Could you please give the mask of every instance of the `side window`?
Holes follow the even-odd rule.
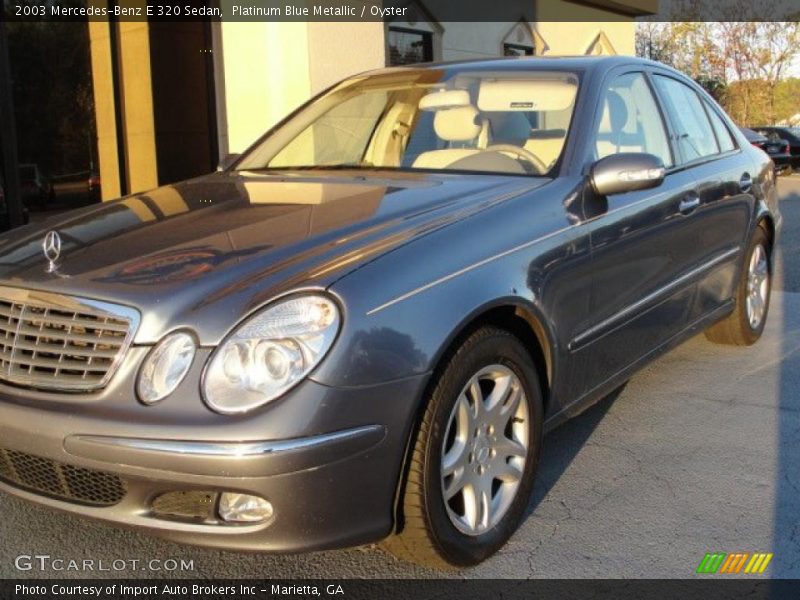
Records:
[[[721,152],[727,152],[735,148],[735,144],[729,130],[717,113],[707,102],[704,102],[706,110],[716,136]]]
[[[615,78],[605,92],[603,103],[603,114],[595,136],[594,148],[595,158],[599,159],[612,154],[626,152],[646,152],[660,157],[667,168],[674,164],[664,124],[656,102],[643,73],[629,73]]]
[[[677,130],[675,134],[684,161],[689,162],[701,158],[714,155],[720,152],[711,124],[708,119],[700,99],[696,92],[686,85],[672,78],[656,75],[655,79],[659,88],[666,100],[670,114]]]

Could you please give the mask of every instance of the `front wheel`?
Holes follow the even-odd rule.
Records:
[[[403,499],[404,526],[401,532],[384,543],[386,548],[403,559],[434,567],[472,566],[488,558],[510,538],[524,516],[531,492],[542,443],[542,395],[534,365],[523,344],[509,332],[488,325],[476,331],[461,345],[435,383],[416,438]]]
[[[748,247],[743,264],[736,293],[734,310],[729,316],[705,331],[706,337],[714,343],[737,345],[752,345],[761,337],[766,323],[771,295],[771,247],[766,233],[761,226],[757,227]]]

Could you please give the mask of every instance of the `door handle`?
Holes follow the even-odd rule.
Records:
[[[679,205],[679,210],[681,214],[687,215],[693,212],[700,204],[700,200],[699,196],[693,194],[684,198]]]
[[[750,191],[753,185],[753,180],[750,174],[746,172],[741,176],[739,183],[740,190],[745,193]]]

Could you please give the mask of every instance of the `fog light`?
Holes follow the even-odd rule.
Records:
[[[219,513],[221,518],[228,522],[251,523],[265,521],[271,518],[273,514],[273,508],[270,502],[257,496],[230,492],[225,492],[220,495],[219,506]]]

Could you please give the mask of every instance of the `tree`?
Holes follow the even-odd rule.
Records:
[[[787,22],[726,21],[722,22],[685,22],[641,24],[637,29],[637,54],[661,61],[682,71],[696,80],[720,102],[737,122],[743,125],[774,123],[782,111],[778,104],[777,90],[780,82],[786,78],[790,66],[800,53],[800,22]]]
[[[685,73],[694,79],[719,101],[723,101],[728,82],[724,66],[724,62],[714,39],[714,32],[711,24],[703,22],[643,22],[637,27],[636,36],[637,55],[661,62]]]
[[[717,24],[718,40],[726,69],[731,79],[739,82],[736,97],[728,100],[734,118],[745,124],[756,125],[761,122],[774,123],[777,117],[776,96],[777,85],[787,76],[787,71],[797,56],[800,43],[800,22],[726,22]]]
[[[753,125],[775,122],[785,110],[778,96],[779,83],[787,77],[790,66],[800,53],[800,24],[796,19],[796,0],[772,0],[769,7],[771,18],[786,18],[784,22],[764,22],[764,5],[750,0],[728,0],[716,4],[698,0],[673,0],[664,5],[670,13],[658,16],[668,22],[640,22],[637,27],[637,54],[663,62],[684,72],[696,80],[717,99],[741,125]]]

